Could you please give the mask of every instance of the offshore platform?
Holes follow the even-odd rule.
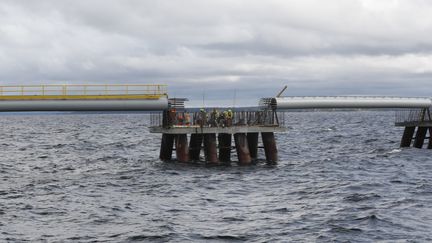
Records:
[[[214,164],[228,163],[232,160],[231,151],[235,150],[238,163],[242,165],[250,164],[259,157],[258,148],[264,148],[266,162],[273,163],[278,160],[278,156],[275,133],[286,131],[284,117],[279,115],[286,110],[301,109],[396,109],[396,120],[395,125],[405,127],[400,147],[411,147],[422,148],[426,139],[429,139],[427,148],[432,149],[432,120],[430,109],[432,102],[431,98],[417,98],[374,96],[345,96],[301,97],[295,96],[281,97],[283,90],[275,97],[261,98],[255,109],[208,109],[204,108],[198,111],[185,110],[184,103],[187,99],[177,98],[169,98],[166,85],[38,85],[14,86],[0,86],[0,112],[49,111],[152,111],[150,132],[162,134],[160,152],[160,159],[164,161],[171,160],[174,149],[177,161],[184,162],[200,161],[200,152],[204,149],[204,159],[207,163]],[[259,138],[260,134],[262,142],[260,147]]]
[[[198,112],[189,112],[182,108],[176,107],[165,111],[157,118],[153,117],[152,121],[160,121],[157,124],[153,123],[154,126],[150,127],[150,132],[162,134],[162,139],[160,151],[160,159],[166,161],[172,159],[173,148],[175,148],[177,161],[183,162],[200,161],[200,152],[203,148],[206,162],[211,164],[228,163],[231,161],[231,150],[235,148],[237,155],[239,165],[248,165],[258,158],[258,147],[260,133],[267,163],[276,163],[278,159],[276,142],[274,132],[284,132],[285,128],[281,126],[279,122],[278,113],[274,110],[262,109],[254,111],[233,111],[229,108],[222,112],[215,108],[208,110],[202,109]],[[234,137],[234,147],[231,145]]]

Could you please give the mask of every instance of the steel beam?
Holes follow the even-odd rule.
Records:
[[[427,149],[432,149],[432,127],[428,127],[429,134],[429,138],[428,145]]]
[[[412,142],[413,136],[415,131],[415,127],[413,126],[409,126],[405,127],[401,142],[400,147],[410,147]]]
[[[428,130],[427,127],[418,127],[417,130],[416,137],[414,143],[414,147],[418,148],[422,148],[423,146],[427,131]]]

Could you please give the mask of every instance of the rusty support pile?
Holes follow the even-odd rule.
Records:
[[[213,133],[209,133],[205,134],[191,134],[188,144],[188,134],[163,134],[162,137],[160,152],[160,159],[164,161],[172,160],[172,156],[173,148],[175,147],[177,161],[185,163],[190,162],[195,162],[200,160],[201,150],[204,150],[204,155],[206,163],[215,165],[220,164],[225,164],[231,162],[232,138],[232,134],[222,133],[217,134]],[[234,146],[237,153],[238,163],[241,165],[248,165],[258,159],[258,141],[259,133],[234,133]],[[278,161],[278,153],[274,133],[270,132],[262,132],[261,135],[267,162],[274,163]]]

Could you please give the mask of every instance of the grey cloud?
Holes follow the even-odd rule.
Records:
[[[287,84],[291,95],[381,94],[408,95],[424,95],[431,92],[429,85],[432,75],[432,35],[432,3],[422,0],[381,1],[363,0],[331,0],[327,1],[309,0],[272,0],[263,2],[258,0],[214,1],[191,0],[179,1],[163,0],[159,1],[139,0],[111,1],[102,0],[70,1],[43,0],[39,1],[5,0],[0,3],[0,84],[61,82],[76,83],[165,83],[169,85],[171,94],[202,100],[202,91],[206,92],[209,100],[219,101],[226,97],[230,98],[237,89],[239,102],[247,102],[258,97],[274,95],[283,85]]]

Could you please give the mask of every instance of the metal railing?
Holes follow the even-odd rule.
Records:
[[[221,127],[242,126],[279,126],[285,122],[280,120],[278,116],[279,113],[271,110],[262,110],[258,111],[236,111],[232,112],[232,117],[225,116],[221,113],[217,114],[212,112],[197,112],[177,111],[179,112],[166,111],[162,113],[152,113],[150,116],[150,125],[155,127],[160,126],[160,127],[183,126]]]
[[[418,108],[420,109],[411,109],[397,110],[395,113],[395,123],[397,124],[412,123],[416,123],[428,121],[428,122],[432,120],[430,120],[430,113],[429,109],[422,109]]]
[[[31,85],[9,86],[0,86],[0,97],[5,98],[16,96],[91,96],[100,96],[123,95],[138,95],[161,96],[167,96],[167,85],[122,85],[117,85]]]

